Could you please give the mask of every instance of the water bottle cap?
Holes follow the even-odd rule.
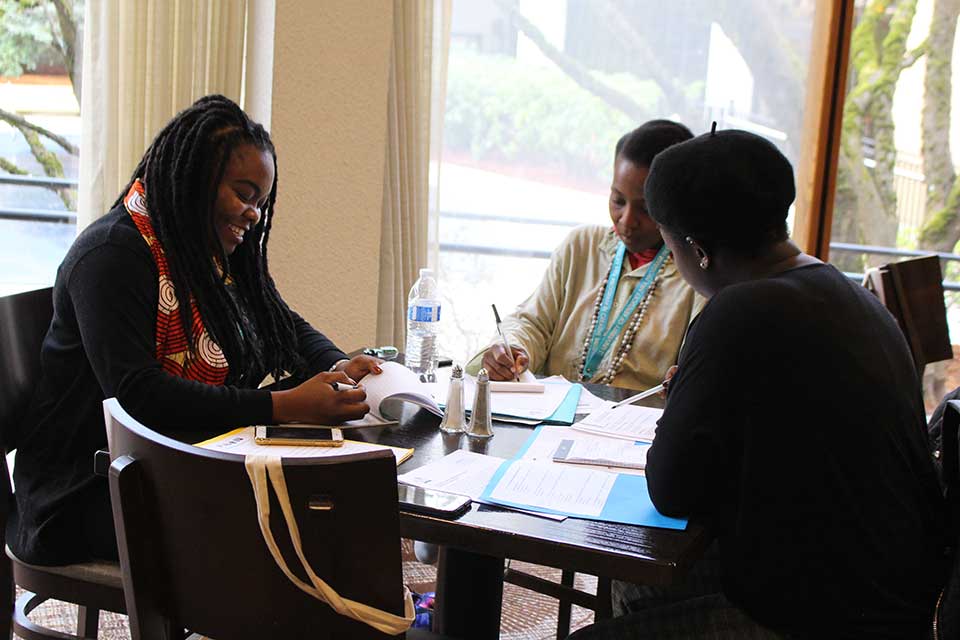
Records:
[[[422,268],[419,270],[419,274],[421,278],[428,276],[432,277],[433,275],[433,270],[430,268]]]

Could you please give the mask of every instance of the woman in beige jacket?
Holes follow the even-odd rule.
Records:
[[[686,126],[667,120],[653,120],[624,135],[616,145],[613,180],[610,192],[609,209],[613,227],[594,225],[576,228],[558,247],[537,290],[503,321],[503,331],[509,335],[512,354],[499,341],[474,358],[468,370],[477,370],[481,364],[494,380],[508,380],[527,369],[539,373],[642,390],[659,384],[668,368],[674,364],[687,326],[702,302],[682,279],[654,221],[648,216],[644,196],[645,179],[654,157],[669,146],[693,138]]]

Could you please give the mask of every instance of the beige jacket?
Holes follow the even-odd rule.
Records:
[[[511,343],[524,348],[530,357],[530,371],[544,375],[562,375],[570,380],[578,380],[577,367],[592,317],[596,297],[615,255],[618,239],[611,227],[586,226],[575,229],[554,252],[549,266],[537,290],[509,316],[503,320],[503,329]],[[660,383],[666,370],[676,362],[686,327],[703,305],[703,300],[683,281],[672,259],[664,269],[661,279],[633,342],[633,346],[613,382],[614,386],[644,390]],[[615,318],[642,278],[649,264],[633,270],[625,259],[610,319]],[[593,379],[603,376],[619,346],[619,339],[606,355]],[[472,359],[467,368],[473,375],[479,370],[482,352]]]

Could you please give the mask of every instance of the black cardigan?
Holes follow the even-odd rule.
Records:
[[[148,247],[122,205],[92,224],[77,238],[59,268],[54,289],[54,315],[42,347],[42,373],[26,416],[19,428],[19,443],[14,474],[17,510],[9,528],[8,542],[20,559],[39,564],[58,564],[86,560],[90,556],[70,514],[87,503],[104,503],[108,490],[106,480],[93,474],[93,452],[107,447],[101,400],[115,396],[131,415],[148,426],[190,441],[235,427],[272,422],[272,403],[269,391],[255,389],[260,381],[247,374],[239,386],[212,386],[183,379],[164,372],[155,356],[155,330],[158,301],[158,271]],[[299,350],[311,374],[327,369],[346,354],[295,314]]]
[[[835,638],[890,638],[923,637],[943,578],[944,508],[926,444],[920,386],[906,342],[892,317],[872,295],[827,264],[794,269],[773,277],[728,286],[715,295],[690,327],[647,463],[646,476],[655,507],[669,515],[692,515],[711,522],[719,537],[725,595],[757,620],[779,631]]]

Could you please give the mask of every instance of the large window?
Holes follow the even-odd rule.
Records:
[[[81,0],[0,0],[0,295],[51,285],[58,265],[75,236],[80,120],[79,112],[81,43],[83,5]]]
[[[651,118],[674,118],[700,134],[715,120],[720,127],[746,128],[770,139],[795,163],[799,159],[814,0],[677,0],[666,5],[655,0],[454,0],[439,188],[440,279],[447,296],[441,348],[461,361],[488,343],[494,331],[491,303],[508,312],[536,289],[554,247],[577,224],[609,224],[607,205],[615,142],[622,134]]]
[[[852,275],[863,273],[865,268],[932,251],[945,253],[943,262],[949,323],[954,343],[960,339],[960,256],[955,255],[960,232],[960,183],[957,172],[960,151],[956,93],[957,53],[956,35],[960,4],[935,0],[869,1],[856,4],[844,111],[830,249],[830,261]],[[927,403],[930,409],[945,392],[960,385],[960,373],[954,361],[927,366],[924,386]]]

